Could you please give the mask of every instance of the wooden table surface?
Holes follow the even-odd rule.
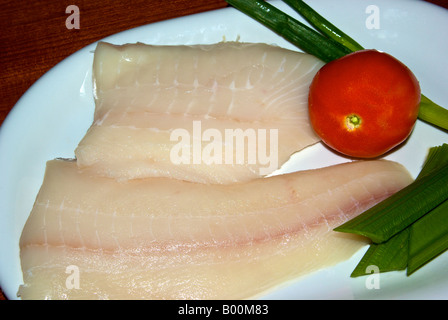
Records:
[[[0,62],[2,71],[0,75],[0,91],[2,95],[0,101],[0,126],[18,100],[34,82],[63,59],[89,44],[112,34],[141,25],[205,11],[226,7],[227,3],[223,0],[134,0],[123,2],[108,0],[60,0],[56,1],[48,0],[24,1],[4,0],[0,13]],[[73,11],[65,12],[70,5],[76,5],[79,10],[79,28],[67,29],[66,20]],[[428,1],[448,8],[448,0],[430,0]],[[0,300],[5,300],[4,296],[0,288]]]

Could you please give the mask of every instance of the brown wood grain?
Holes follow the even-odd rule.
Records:
[[[41,0],[31,1],[3,0],[0,15],[0,88],[1,95],[0,104],[0,126],[12,108],[29,87],[45,73],[65,58],[93,42],[115,33],[146,24],[225,7],[227,3],[223,0],[131,0],[127,1],[97,0]],[[80,29],[67,29],[65,22],[71,13],[65,13],[68,5],[77,5],[80,12]],[[0,300],[6,299],[0,287]]]
[[[0,91],[2,95],[0,101],[0,126],[18,100],[34,82],[63,59],[89,44],[115,33],[145,24],[220,8],[227,6],[226,0],[131,0],[123,2],[108,0],[39,0],[31,1],[3,0],[0,15]],[[65,11],[69,5],[77,5],[80,11],[80,29],[67,29],[65,23],[69,15]],[[448,8],[448,0],[427,0],[433,3]],[[3,293],[0,288],[0,300],[5,300]]]
[[[0,81],[0,90],[2,97],[0,104],[0,125],[17,101],[30,86],[46,72],[66,57],[89,44],[112,34],[141,25],[204,11],[225,7],[227,3],[223,0],[198,0],[194,1],[178,0],[135,0],[119,2],[110,0],[92,1],[85,0],[77,1],[70,0],[54,1],[46,0],[26,1],[6,0],[0,12],[0,42],[1,46],[0,55],[1,66]],[[80,11],[80,29],[67,29],[65,23],[70,14],[66,14],[66,7],[72,4],[76,4]]]

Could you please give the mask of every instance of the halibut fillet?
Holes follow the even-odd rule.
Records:
[[[397,163],[383,160],[359,161],[318,169],[256,179],[244,183],[207,185],[162,177],[121,181],[91,174],[78,168],[75,161],[53,160],[48,162],[43,184],[21,235],[20,250],[24,284],[20,287],[19,296],[23,299],[239,299],[256,297],[288,281],[318,269],[333,265],[348,258],[368,242],[364,238],[332,231],[336,227],[411,183],[412,179],[404,167]]]
[[[123,180],[128,179],[161,176],[196,182],[224,184],[249,180],[267,175],[279,168],[294,153],[320,140],[309,124],[307,97],[310,83],[323,63],[313,56],[266,44],[254,43],[224,42],[212,45],[158,46],[142,44],[128,44],[120,46],[100,42],[95,50],[93,68],[95,107],[93,123],[75,151],[79,167],[90,170],[98,174]]]

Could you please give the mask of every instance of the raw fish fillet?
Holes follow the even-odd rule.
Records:
[[[156,46],[141,44],[130,44],[119,46],[101,42],[95,50],[93,70],[95,105],[94,121],[75,153],[80,168],[89,168],[95,173],[120,179],[126,179],[162,176],[196,182],[222,184],[249,180],[270,174],[281,166],[293,153],[319,141],[308,121],[307,97],[310,82],[323,63],[313,56],[265,44],[226,42],[210,45],[174,46]],[[179,131],[188,134],[179,137]]]
[[[367,243],[366,239],[348,234],[333,232],[334,228],[409,184],[413,180],[406,170],[398,163],[380,160],[354,162],[318,169],[268,177],[230,185],[217,184],[209,185],[166,178],[137,179],[124,181],[102,177],[80,170],[74,161],[54,160],[48,162],[44,181],[20,240],[21,256],[24,284],[18,292],[22,299],[235,299],[256,297],[290,280],[346,259]]]

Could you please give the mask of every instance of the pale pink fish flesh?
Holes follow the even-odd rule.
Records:
[[[294,153],[320,140],[311,128],[308,119],[307,99],[310,82],[323,63],[313,56],[266,44],[230,42],[207,45],[177,46],[156,46],[141,44],[128,44],[120,46],[100,42],[95,51],[93,69],[95,104],[94,122],[74,152],[80,168],[88,168],[95,173],[119,179],[126,179],[162,176],[196,182],[221,184],[244,181],[267,175],[279,168]],[[237,157],[238,146],[234,146],[233,150],[222,154],[207,152],[213,146],[225,152],[225,132],[240,129],[249,136],[239,150],[246,153],[244,157]],[[173,165],[173,159],[170,153],[181,141],[170,136],[175,129],[185,129],[191,139],[182,141],[189,146],[190,153],[184,163]],[[209,129],[220,134],[207,139],[203,134]],[[248,154],[253,151],[262,153],[266,149],[264,158],[258,154],[251,160]],[[194,121],[201,124],[201,130],[192,131]],[[194,149],[193,138],[202,143]],[[232,162],[224,160],[231,151]],[[214,156],[208,161],[204,157],[208,154]],[[266,147],[262,148],[262,139],[266,139]]]
[[[288,281],[347,259],[368,242],[363,238],[336,232],[332,229],[406,186],[413,180],[404,167],[394,162],[381,160],[353,162],[324,168],[256,179],[244,183],[207,185],[166,178],[153,178],[122,181],[98,176],[79,169],[74,161],[54,160],[48,162],[44,181],[21,237],[20,246],[24,283],[18,292],[22,299],[236,299],[256,297]]]

